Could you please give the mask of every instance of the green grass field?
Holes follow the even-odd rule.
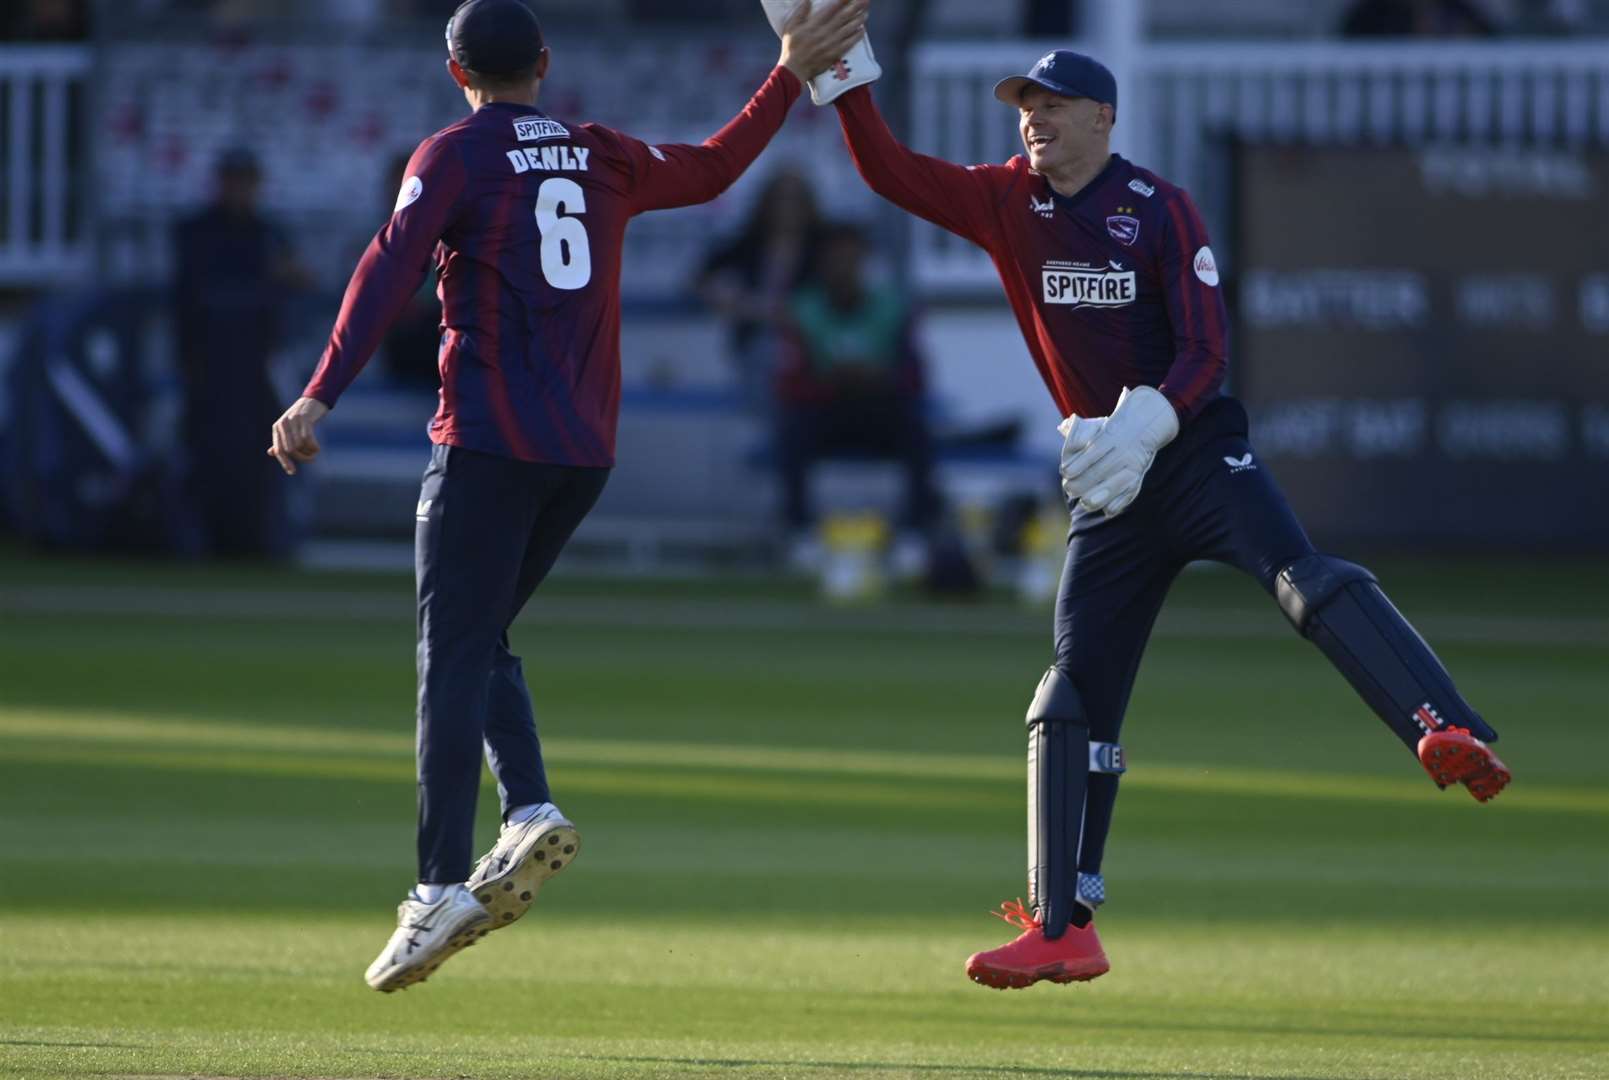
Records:
[[[422,988],[383,997],[361,982],[412,876],[412,629],[406,580],[34,561],[12,554],[0,568],[0,1076],[698,1077],[1459,1078],[1609,1077],[1609,724],[1609,568],[1383,565],[1382,578],[1499,729],[1516,785],[1489,807],[1435,788],[1253,585],[1225,572],[1186,575],[1145,661],[1124,738],[1131,759],[1106,868],[1112,899],[1099,920],[1114,970],[1096,983],[999,994],[965,980],[964,957],[1009,935],[987,909],[1023,893],[1023,710],[1048,656],[1048,615],[1000,604],[827,609],[796,589],[554,581],[515,635],[538,703],[557,799],[582,828],[586,850],[525,920],[456,958]],[[479,840],[490,841],[495,813],[488,786]]]

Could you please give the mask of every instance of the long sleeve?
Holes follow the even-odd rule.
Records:
[[[1218,395],[1227,367],[1227,312],[1205,226],[1188,195],[1181,191],[1168,203],[1161,243],[1160,270],[1175,345],[1174,360],[1159,388],[1173,404],[1182,421],[1190,418],[1205,404]]]
[[[633,178],[631,208],[634,213],[705,203],[719,195],[741,176],[776,135],[801,91],[801,82],[787,69],[778,65],[746,105],[729,123],[700,145],[664,144],[653,146],[618,132]]]
[[[350,280],[329,342],[317,368],[302,394],[332,407],[380,345],[388,328],[419,289],[437,243],[452,223],[467,182],[467,173],[457,151],[443,139],[433,138],[420,145],[409,162],[396,210],[368,246]]]
[[[841,96],[835,103],[848,148],[857,170],[873,191],[904,209],[984,247],[995,231],[996,197],[990,174],[1004,169],[999,166],[961,166],[909,150],[894,137],[877,109],[869,87],[860,87]]]

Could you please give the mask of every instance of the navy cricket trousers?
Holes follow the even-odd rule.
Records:
[[[1082,698],[1092,741],[1116,742],[1145,645],[1171,583],[1184,566],[1195,559],[1224,562],[1251,574],[1271,595],[1280,570],[1314,549],[1271,476],[1257,459],[1247,439],[1247,415],[1238,400],[1223,396],[1208,405],[1155,460],[1132,507],[1114,519],[1075,508],[1055,615],[1055,665],[1070,679]],[[1091,773],[1078,869],[1085,873],[1099,873],[1118,780],[1114,774]]]
[[[468,879],[483,750],[498,785],[504,813],[513,807],[550,801],[532,705],[519,658],[510,651],[508,629],[605,486],[610,470],[525,462],[450,446],[436,445],[424,475],[416,518],[419,824],[418,829],[419,882],[452,883]]]

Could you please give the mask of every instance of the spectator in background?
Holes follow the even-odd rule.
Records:
[[[1344,37],[1489,37],[1496,31],[1492,21],[1473,0],[1356,0],[1344,14],[1340,30]]]
[[[700,274],[699,289],[708,306],[730,324],[729,353],[748,401],[760,408],[768,399],[776,364],[778,324],[790,296],[810,275],[813,259],[820,246],[824,226],[813,189],[807,176],[795,167],[784,167],[771,174],[735,238],[708,254]]]
[[[867,238],[858,227],[843,225],[828,229],[822,237],[818,272],[790,298],[786,314],[781,366],[777,380],[777,458],[783,490],[785,522],[793,536],[794,561],[809,562],[815,514],[809,491],[809,469],[825,457],[849,456],[898,461],[905,470],[905,499],[898,521],[902,534],[897,548],[918,549],[935,518],[931,446],[924,410],[924,378],[913,338],[913,315],[909,303],[897,289],[866,282]]]
[[[174,317],[184,393],[184,432],[190,459],[190,489],[208,553],[230,556],[280,557],[288,555],[292,539],[284,511],[285,478],[261,449],[262,431],[273,424],[283,406],[272,384],[270,362],[279,336],[281,311],[292,289],[306,286],[307,276],[296,262],[284,235],[258,208],[261,172],[252,151],[234,148],[221,155],[215,171],[215,201],[177,226],[175,237]]]
[[[10,0],[0,6],[0,40],[28,42],[48,42],[81,41],[88,36],[87,17],[84,0]]]

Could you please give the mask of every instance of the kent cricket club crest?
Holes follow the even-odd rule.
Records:
[[[1126,246],[1131,246],[1137,241],[1140,230],[1140,220],[1134,216],[1133,207],[1118,207],[1116,213],[1105,218],[1107,230],[1114,239]]]

